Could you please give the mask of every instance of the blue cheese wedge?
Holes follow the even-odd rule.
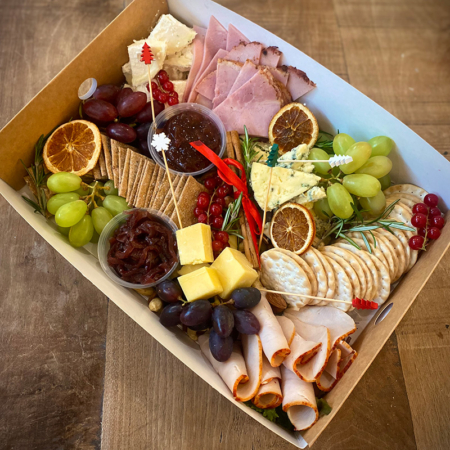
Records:
[[[189,44],[189,45],[182,49],[181,51],[167,57],[164,63],[165,70],[168,67],[173,68],[181,72],[186,72],[190,70],[192,65],[193,59],[193,44]]]
[[[312,203],[324,198],[326,198],[326,193],[324,188],[322,187],[314,186],[314,187],[294,198],[290,201],[297,203],[298,204],[305,205],[308,203]]]
[[[278,166],[282,167],[300,171],[307,173],[312,173],[314,169],[314,165],[311,163],[283,163],[282,160],[307,160],[309,155],[310,150],[306,144],[301,144],[290,151],[278,158]]]
[[[317,185],[321,178],[313,174],[296,171],[280,167],[273,167],[272,179],[268,202],[268,206],[267,210],[272,210],[289,200],[300,195],[306,191]],[[252,164],[251,175],[251,182],[256,200],[262,209],[264,210],[269,180],[270,168],[264,164],[256,162]]]
[[[155,27],[150,34],[149,39],[157,41],[165,42],[167,46],[166,51],[167,56],[173,55],[179,52],[191,43],[196,36],[196,32],[179,21],[169,14],[166,14],[161,16]]]

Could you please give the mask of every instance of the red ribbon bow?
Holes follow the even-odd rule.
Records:
[[[250,232],[257,256],[259,262],[258,244],[256,235],[261,233],[263,229],[261,217],[256,207],[250,199],[247,184],[247,182],[243,165],[234,159],[226,158],[222,160],[220,157],[200,141],[196,141],[189,144],[198,151],[210,161],[218,168],[218,175],[224,182],[235,187],[237,190],[235,193],[235,199],[242,193],[242,204],[247,221],[249,226]],[[240,179],[227,165],[232,165],[238,168],[242,174]]]

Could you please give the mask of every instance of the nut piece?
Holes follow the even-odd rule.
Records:
[[[155,294],[156,292],[154,288],[152,287],[148,287],[150,288],[135,289],[135,291],[141,295],[146,296],[153,296],[150,298],[154,298],[156,294]]]
[[[149,308],[151,311],[156,313],[161,311],[163,308],[163,302],[158,298],[156,297],[152,299],[149,304]]]
[[[286,301],[282,296],[282,295],[274,293],[268,293],[267,292],[266,297],[271,306],[273,311],[275,314],[283,312],[287,307],[287,305]]]

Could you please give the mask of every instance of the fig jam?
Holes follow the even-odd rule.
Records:
[[[163,131],[171,142],[168,149],[165,153],[169,167],[174,170],[185,173],[192,173],[207,168],[211,163],[208,159],[191,147],[190,142],[201,141],[218,155],[222,145],[220,131],[214,122],[209,118],[195,111],[184,111],[168,119],[162,128],[157,131]]]

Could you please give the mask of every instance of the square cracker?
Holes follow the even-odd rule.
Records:
[[[95,180],[99,180],[103,178],[102,177],[100,170],[98,162],[97,164],[93,169],[94,178]]]
[[[161,190],[165,177],[165,169],[161,166],[154,186],[151,190],[148,197],[147,198],[147,207],[152,209],[159,191]]]
[[[134,153],[129,149],[127,149],[125,157],[124,165],[123,165],[119,191],[118,190],[118,195],[125,198],[127,194],[128,188],[129,177],[130,165],[131,154]]]
[[[136,180],[136,177],[139,166],[141,159],[139,154],[130,150],[130,164],[128,176],[127,191],[126,196],[127,202],[129,198],[130,198],[133,187]]]
[[[144,170],[142,174],[142,181],[136,195],[135,206],[139,208],[144,208],[146,207],[145,203],[146,195],[148,191],[153,172],[155,167],[153,161],[147,160]]]
[[[177,201],[179,200],[181,193],[183,190],[188,178],[188,176],[180,176],[180,180],[176,189],[175,190],[175,197]],[[163,211],[163,213],[170,217],[175,207],[173,198],[170,198],[170,199],[165,208]]]
[[[198,195],[202,192],[207,192],[207,189],[203,185],[198,182],[191,176],[189,176],[187,181],[181,194],[180,198],[178,202],[178,208],[180,213],[180,217],[182,224],[179,225],[176,208],[172,213],[171,218],[179,228],[189,226],[197,223],[197,221],[193,211],[197,203],[197,199]]]
[[[112,165],[113,179],[115,188],[119,188],[119,158],[120,160],[119,153],[119,147],[117,141],[111,139],[111,147]]]
[[[108,175],[106,167],[104,155],[103,151],[101,151],[99,157],[98,163],[102,177],[105,179],[109,176]]]
[[[165,208],[168,204],[172,198],[172,193],[169,189],[160,208],[160,211],[164,211]],[[180,175],[176,175],[176,176],[172,178],[172,183],[174,191],[175,193],[176,191],[176,189],[180,181],[181,177]]]
[[[159,165],[155,165],[150,182],[148,190],[146,193],[145,200],[145,207],[149,208],[149,201],[151,201],[155,185],[156,185],[156,181],[159,175],[161,168]]]
[[[125,167],[125,162],[127,153],[127,149],[120,146],[119,147],[119,185],[116,187],[120,190],[121,185],[124,171]]]
[[[111,141],[109,137],[103,134],[101,134],[102,145],[106,168],[108,179],[113,180],[112,160],[111,149]]]
[[[127,203],[130,205],[135,205],[135,201],[137,192],[140,185],[140,181],[142,180],[142,174],[146,164],[146,160],[139,160],[135,178],[133,181],[133,184],[129,197],[127,197]]]

